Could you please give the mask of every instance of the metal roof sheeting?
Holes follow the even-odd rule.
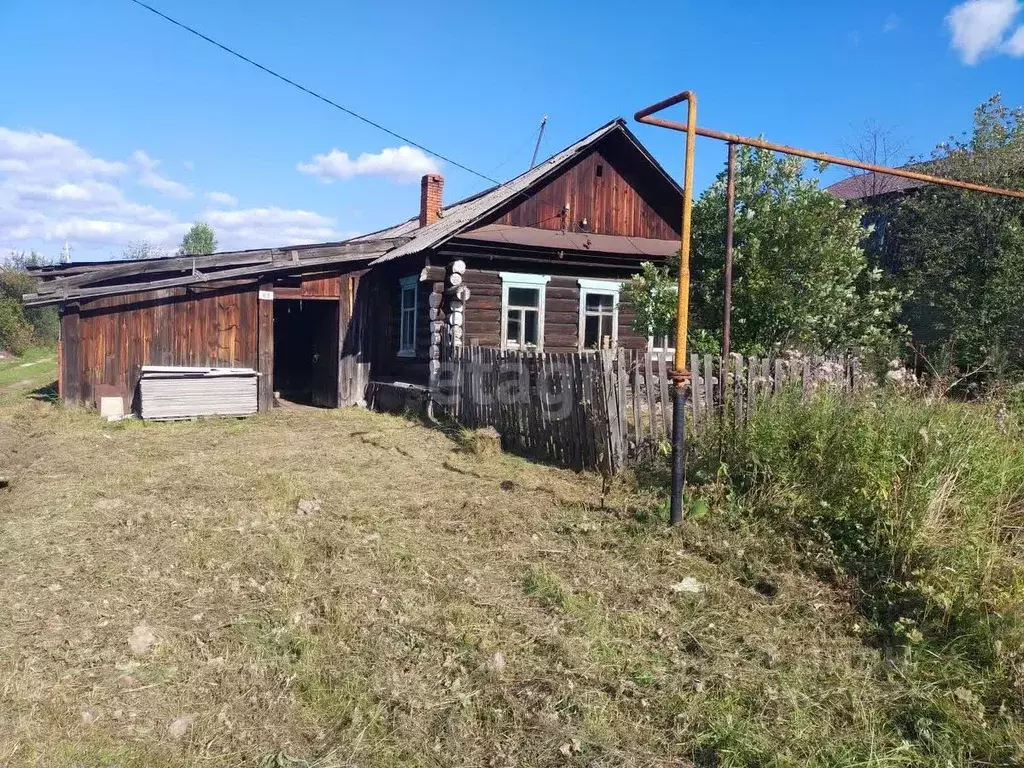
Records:
[[[172,366],[142,366],[139,385],[142,418],[148,420],[168,420],[187,419],[205,416],[246,416],[256,413],[258,372],[248,368],[183,367]]]

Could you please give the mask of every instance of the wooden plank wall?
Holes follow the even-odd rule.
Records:
[[[318,276],[297,278],[287,278],[274,285],[275,298],[290,299],[338,299],[341,295],[341,287],[343,276],[337,274]]]
[[[627,178],[621,169],[626,167],[622,161],[615,160],[610,153],[595,150],[491,223],[555,230],[563,229],[562,209],[568,204],[570,209],[566,225],[572,231],[580,231],[579,223],[586,217],[589,233],[669,240],[679,237],[678,210],[666,213],[664,195],[653,196],[649,186]]]
[[[469,287],[471,294],[465,308],[465,343],[471,346],[500,347],[502,282],[499,271],[468,268],[463,276],[463,284]],[[578,279],[593,275],[553,275],[545,290],[544,352],[578,352],[579,334],[579,313],[580,291]],[[634,349],[646,348],[647,340],[632,329],[634,314],[632,307],[626,301],[620,301],[618,331],[619,346]]]
[[[105,394],[120,394],[130,407],[139,374],[139,367],[146,364],[169,365],[257,367],[257,292],[255,286],[233,286],[222,288],[185,289],[176,288],[94,299],[66,312],[62,322],[62,336],[65,340],[63,377],[66,403],[95,405],[97,389],[102,388]]]

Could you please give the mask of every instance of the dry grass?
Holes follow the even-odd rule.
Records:
[[[918,758],[895,724],[901,683],[887,679],[885,661],[858,638],[858,619],[842,594],[793,569],[765,571],[755,537],[708,525],[669,533],[649,515],[649,499],[620,493],[603,509],[599,478],[535,465],[512,457],[468,455],[444,435],[399,418],[358,411],[283,410],[246,421],[117,425],[20,395],[0,400],[0,450],[13,484],[0,500],[0,765],[317,765],[770,765],[914,765]],[[159,641],[154,649],[136,656],[127,641],[144,624]],[[700,583],[698,593],[672,588],[688,576]],[[296,514],[300,499],[319,500],[311,514]]]

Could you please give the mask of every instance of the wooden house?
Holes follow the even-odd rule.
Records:
[[[663,261],[679,249],[682,190],[618,118],[514,179],[454,204],[444,205],[442,176],[422,178],[419,215],[390,228],[343,242],[142,261],[60,265],[39,270],[39,292],[25,297],[28,304],[61,306],[60,396],[67,403],[95,404],[100,397],[121,396],[130,408],[136,396],[140,366],[148,364],[250,367],[260,371],[260,410],[272,408],[274,394],[320,406],[365,404],[371,387],[396,382],[425,388],[447,344],[568,352],[613,345],[644,348],[649,339],[632,328],[632,310],[620,297],[621,285],[646,261]]]

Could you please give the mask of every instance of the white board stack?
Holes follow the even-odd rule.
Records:
[[[148,420],[164,420],[187,419],[205,416],[244,416],[257,413],[257,371],[246,368],[185,367],[173,366],[142,366],[139,387],[142,418]]]

